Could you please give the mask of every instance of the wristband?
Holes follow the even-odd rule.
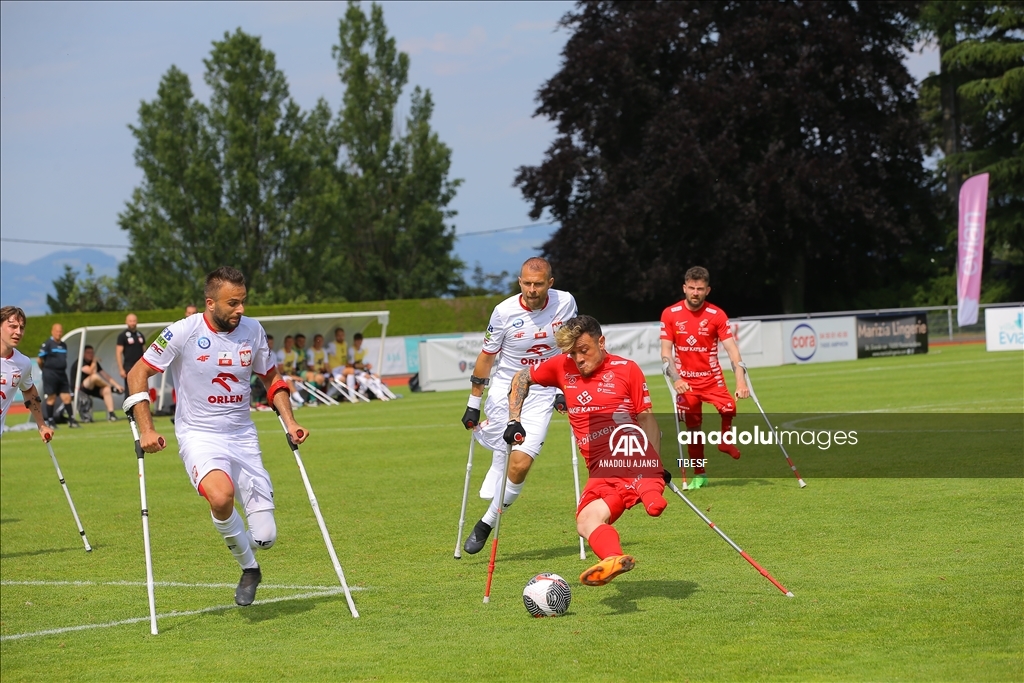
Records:
[[[478,385],[486,387],[489,386],[490,378],[481,378],[471,374],[470,380],[472,385]]]
[[[290,392],[287,383],[282,379],[278,377],[271,385],[268,391],[270,402],[273,402],[274,396],[280,391]]]
[[[123,403],[123,410],[126,414],[136,405],[144,401],[149,402],[150,400],[149,392],[139,392],[126,397]]]
[[[476,396],[470,395],[467,402],[467,406],[470,408],[479,410],[481,405],[482,400],[482,396]]]

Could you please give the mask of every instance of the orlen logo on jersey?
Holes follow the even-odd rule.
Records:
[[[632,424],[624,424],[615,428],[609,436],[609,444],[612,457],[617,456],[627,458],[645,457],[648,446],[648,438],[646,434],[639,426]]]
[[[232,387],[229,382],[239,383],[239,379],[234,374],[221,372],[216,377],[211,380],[211,384],[218,384],[230,393],[227,397],[222,395],[208,397],[208,402],[212,404],[231,404],[244,402],[245,398],[244,394],[231,394]]]
[[[795,327],[791,333],[790,344],[793,355],[800,361],[808,361],[813,357],[816,351],[816,331],[809,325],[804,323]]]
[[[542,357],[552,349],[548,344],[535,344],[528,349],[527,349],[525,353],[537,354],[538,358],[521,358],[521,365],[536,365],[542,362]]]

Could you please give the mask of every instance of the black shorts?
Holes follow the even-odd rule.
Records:
[[[49,371],[43,370],[43,393],[48,396],[59,393],[71,393],[71,382],[68,381],[68,373],[62,372],[58,370],[51,370]]]
[[[60,371],[48,371],[44,369],[43,374],[43,393],[48,396],[58,394],[71,394],[71,387],[66,372]]]
[[[81,393],[95,398],[102,398],[102,388],[92,388],[90,389],[83,386],[80,389]]]

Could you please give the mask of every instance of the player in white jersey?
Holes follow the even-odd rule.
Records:
[[[488,325],[482,350],[477,359],[471,377],[471,392],[462,421],[467,430],[479,426],[474,436],[480,444],[493,451],[492,463],[480,491],[481,498],[492,499],[488,509],[466,540],[464,546],[466,553],[475,554],[482,549],[498,517],[498,503],[505,466],[506,448],[503,435],[508,419],[508,391],[511,380],[518,371],[539,363],[560,353],[554,341],[554,333],[564,322],[577,315],[577,306],[572,294],[552,288],[554,281],[550,264],[544,259],[535,256],[523,263],[519,279],[521,294],[506,299],[494,308]],[[528,397],[523,410],[522,423],[529,423],[526,440],[513,448],[505,485],[504,508],[508,508],[521,493],[527,474],[544,441],[555,402],[564,410],[564,398],[554,389],[546,388]],[[485,409],[486,420],[480,424],[480,408],[483,389],[490,383]],[[494,376],[488,380],[497,357],[497,365]]]
[[[0,309],[0,434],[4,428],[6,416],[16,393],[20,389],[27,406],[38,427],[42,440],[48,443],[54,431],[44,423],[39,395],[32,378],[32,361],[16,348],[23,337],[26,321],[25,313],[20,307],[6,306]]]
[[[302,443],[308,434],[294,419],[285,382],[279,376],[262,327],[257,321],[243,317],[246,289],[243,274],[231,267],[221,267],[206,276],[206,312],[177,321],[165,329],[127,376],[142,449],[151,454],[163,449],[164,441],[154,428],[146,395],[149,377],[170,369],[176,381],[178,402],[174,426],[182,461],[195,489],[209,502],[213,524],[244,571],[234,597],[238,605],[251,605],[262,575],[253,550],[271,547],[276,539],[273,493],[269,475],[263,466],[256,430],[250,416],[250,378],[255,372],[266,385],[269,399],[281,414],[292,442]],[[234,507],[236,496],[244,508],[249,529]]]

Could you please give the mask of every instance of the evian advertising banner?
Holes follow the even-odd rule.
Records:
[[[986,345],[988,351],[1024,351],[1024,307],[992,308],[987,308],[985,317],[986,335]]]
[[[837,317],[835,318],[820,318],[782,321],[783,363],[806,363],[831,362],[857,359],[856,317]]]
[[[957,268],[958,325],[962,326],[977,324],[982,273],[983,255],[989,174],[985,173],[969,178],[961,187],[959,198],[958,253]]]

